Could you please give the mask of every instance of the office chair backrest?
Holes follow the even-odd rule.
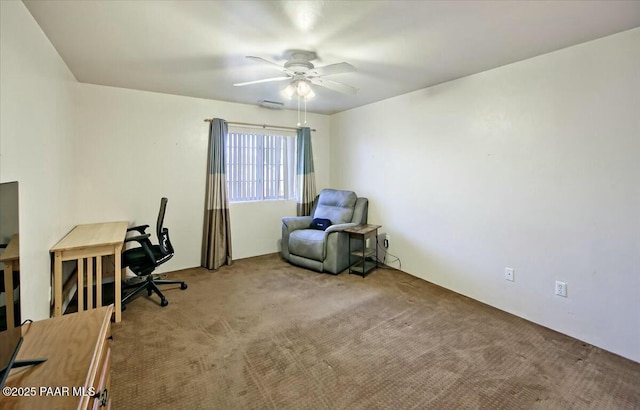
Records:
[[[161,198],[161,202],[159,212],[157,219],[156,230],[157,237],[160,238],[162,230],[164,217],[165,213],[166,207],[168,200],[166,197],[162,197],[164,198]]]
[[[163,223],[166,207],[168,199],[164,197],[161,199],[161,203],[156,226],[156,232],[160,249],[163,255],[173,255],[174,251],[169,238],[169,233],[167,228],[163,228]]]

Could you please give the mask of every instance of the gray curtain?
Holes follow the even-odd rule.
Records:
[[[311,131],[309,127],[304,127],[297,130],[297,171],[296,173],[298,186],[297,195],[297,216],[304,216],[310,215],[316,195],[315,177],[313,160],[313,156],[311,140]]]
[[[227,125],[224,120],[216,118],[211,121],[208,149],[208,155],[206,189],[201,266],[210,269],[217,269],[223,265],[232,263],[232,254],[228,191],[226,177],[226,158],[225,150],[227,134]]]

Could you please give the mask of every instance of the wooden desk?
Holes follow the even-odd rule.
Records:
[[[0,260],[4,265],[4,281],[6,293],[5,295],[6,313],[7,329],[14,328],[15,317],[14,312],[13,285],[13,270],[17,271],[20,269],[19,264],[19,234],[14,234],[10,240],[4,252],[0,256]]]
[[[121,322],[121,254],[128,224],[127,221],[79,225],[75,227],[50,250],[54,255],[54,318],[63,315],[62,308],[63,299],[62,292],[62,261],[77,260],[78,264],[77,280],[78,284],[78,311],[82,311],[84,307],[84,260],[87,259],[86,267],[87,285],[87,309],[93,309],[93,259],[95,259],[96,271],[96,304],[99,308],[102,304],[102,256],[113,255],[115,266],[115,322]]]
[[[113,305],[22,325],[23,342],[16,360],[26,360],[38,358],[47,358],[45,362],[37,365],[13,369],[5,383],[5,387],[21,388],[14,390],[15,394],[0,394],[0,409],[84,409],[110,406],[109,390],[110,384],[110,322],[113,310]]]

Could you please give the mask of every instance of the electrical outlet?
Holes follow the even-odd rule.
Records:
[[[389,248],[390,244],[390,236],[391,235],[387,234],[385,236],[384,242],[384,246],[385,248]]]
[[[567,297],[567,285],[565,282],[557,281],[555,283],[555,294],[562,297]]]
[[[505,273],[505,280],[512,281],[514,281],[514,269],[512,268],[506,267],[505,270],[504,275]]]

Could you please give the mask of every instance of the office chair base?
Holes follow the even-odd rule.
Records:
[[[158,279],[154,280],[151,275],[148,275],[145,281],[131,286],[132,287],[138,286],[134,290],[126,295],[122,299],[122,311],[126,310],[126,305],[131,299],[144,290],[147,290],[148,296],[155,292],[160,298],[160,306],[163,307],[167,306],[169,302],[157,286],[159,284],[180,284],[180,289],[184,290],[188,288],[186,282],[173,280],[162,280]]]

